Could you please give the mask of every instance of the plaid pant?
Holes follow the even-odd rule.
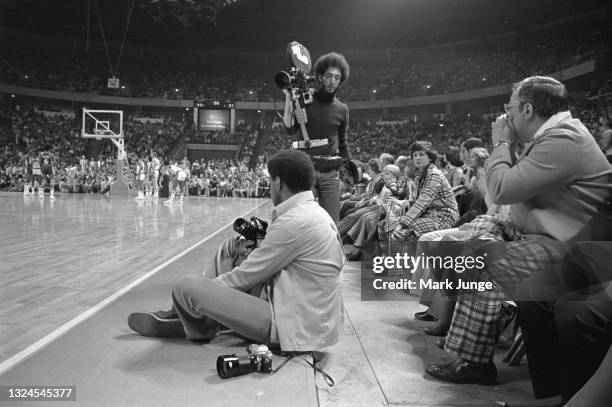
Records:
[[[504,242],[505,255],[500,259],[489,264],[480,272],[463,273],[458,277],[464,281],[492,281],[495,289],[480,291],[460,291],[446,342],[445,350],[463,360],[474,363],[488,363],[492,361],[495,343],[499,334],[501,315],[501,304],[505,298],[512,298],[517,285],[524,279],[533,273],[541,271],[545,272],[565,258],[567,252],[565,243],[543,236],[535,236],[527,238],[518,234],[511,237],[518,240]],[[483,232],[482,224],[491,221],[479,216],[475,221],[478,235],[491,239],[490,235]],[[511,224],[502,221],[503,226],[512,228]],[[500,220],[495,220],[496,226],[500,227]],[[492,240],[483,240],[484,244]]]

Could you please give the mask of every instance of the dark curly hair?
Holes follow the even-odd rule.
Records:
[[[314,170],[312,162],[309,156],[304,152],[297,150],[283,150],[274,154],[270,159],[268,163],[268,169],[270,178],[279,177],[281,181],[286,185],[291,192],[296,193],[310,190],[314,180]]]
[[[350,75],[350,67],[344,55],[334,52],[330,52],[319,57],[315,63],[313,68],[315,76],[318,82],[319,75],[323,76],[329,67],[335,67],[340,70],[341,74],[340,86],[347,81]]]

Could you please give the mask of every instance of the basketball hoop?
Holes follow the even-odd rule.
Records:
[[[91,110],[83,107],[81,138],[91,138],[100,141],[103,139],[109,139],[117,148],[117,179],[123,177],[123,166],[118,163],[126,160],[125,145],[123,135],[123,111],[119,110]]]

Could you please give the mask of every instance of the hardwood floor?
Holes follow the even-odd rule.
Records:
[[[230,226],[234,219],[259,207],[268,209],[262,213],[269,213],[270,204],[267,200],[189,197],[183,205],[166,206],[160,201],[135,201],[131,198],[118,197],[112,198],[86,194],[59,194],[54,202],[47,195],[43,201],[36,196],[24,196],[19,193],[0,192],[0,362],[7,359],[147,273],[210,236],[220,229]]]

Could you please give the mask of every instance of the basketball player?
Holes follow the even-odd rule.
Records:
[[[146,178],[144,184],[144,196],[147,197],[152,197],[152,179],[153,175],[152,166],[152,161],[151,156],[150,156],[145,159],[146,169]]]
[[[41,184],[39,188],[39,196],[41,199],[44,198],[44,185],[48,183],[50,190],[50,199],[55,199],[54,192],[54,184],[55,162],[55,157],[51,150],[51,145],[46,145],[44,150],[39,155],[38,159],[39,161],[42,180]]]
[[[147,164],[142,156],[137,162],[136,171],[136,182],[138,194],[134,199],[141,200],[145,198],[144,193],[144,186],[146,181],[147,175]]]
[[[173,185],[170,197],[164,204],[173,204],[174,198],[178,193],[179,197],[178,202],[182,204],[184,201],[184,195],[186,188],[186,181],[189,176],[189,162],[185,158],[180,165],[174,164],[170,165],[170,173],[173,183]]]
[[[150,177],[152,185],[152,191],[154,199],[159,197],[159,177],[161,164],[159,159],[155,151],[151,152],[150,171]]]
[[[24,190],[24,196],[26,196],[34,193],[33,180],[33,173],[32,160],[28,152],[25,154],[20,152],[19,154],[20,160],[20,165],[23,169],[25,173]],[[30,187],[32,187],[32,191],[30,194]]]
[[[42,176],[40,162],[37,156],[30,159],[32,168],[32,175],[33,183],[31,192],[34,194],[36,189],[38,189],[40,195],[43,193],[42,182]]]

